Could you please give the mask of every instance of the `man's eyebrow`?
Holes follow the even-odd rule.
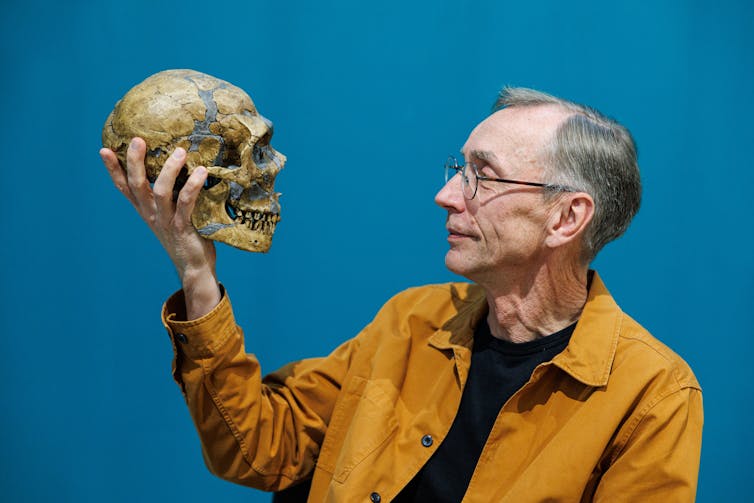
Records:
[[[470,153],[471,156],[484,161],[489,162],[497,162],[497,158],[493,151],[477,150],[472,150]]]

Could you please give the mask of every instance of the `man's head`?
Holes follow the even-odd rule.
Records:
[[[451,248],[445,261],[450,269],[473,279],[480,273],[540,263],[547,254],[556,251],[585,266],[605,244],[623,233],[638,210],[641,190],[634,143],[628,131],[622,126],[592,109],[539,92],[521,88],[506,88],[501,93],[490,116],[473,130],[462,150],[467,165],[466,174],[473,174],[474,167],[482,177],[545,183],[556,188],[480,181],[475,198],[463,197],[461,176],[453,177],[437,195],[436,202],[447,209]]]
[[[493,108],[493,113],[504,108],[519,107],[539,107],[549,105],[559,107],[568,113],[568,117],[557,129],[545,149],[544,177],[550,182],[571,186],[590,194],[595,200],[595,215],[584,237],[586,261],[591,261],[605,245],[623,234],[638,211],[641,198],[641,185],[635,144],[629,131],[614,120],[603,115],[597,110],[540,92],[524,88],[503,88]]]

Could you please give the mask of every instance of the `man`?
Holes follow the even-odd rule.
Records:
[[[527,89],[504,89],[492,114],[475,128],[462,149],[465,165],[448,160],[445,185],[435,199],[447,211],[448,247],[446,267],[474,282],[410,288],[389,301],[367,327],[328,356],[293,363],[262,379],[257,359],[245,353],[241,329],[235,324],[228,296],[216,283],[213,245],[196,234],[188,220],[207,171],[197,168],[173,204],[172,187],[186,155],[178,150],[167,161],[152,191],[144,177],[144,142],[136,138],[128,152],[127,177],[109,150],[101,153],[115,183],[156,233],[177,267],[184,288],[165,303],[162,316],[176,347],[175,373],[201,437],[208,468],[225,479],[274,491],[311,479],[309,501],[461,501],[472,502],[609,501],[694,501],[702,430],[701,390],[692,372],[681,359],[620,310],[589,263],[605,244],[623,233],[639,207],[640,185],[634,144],[627,130],[594,110]]]

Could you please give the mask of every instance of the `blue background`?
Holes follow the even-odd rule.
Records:
[[[146,76],[166,68],[195,68],[247,89],[262,113],[276,121],[274,145],[290,159],[279,179],[284,214],[269,255],[254,255],[219,246],[219,275],[227,287],[249,342],[267,372],[295,358],[325,354],[365,325],[388,297],[407,286],[455,279],[444,267],[444,213],[431,200],[441,185],[444,158],[458,150],[474,125],[484,118],[503,84],[530,86],[595,106],[628,125],[638,142],[645,191],[642,209],[628,233],[603,251],[595,265],[624,309],[689,361],[704,389],[706,417],[698,501],[739,501],[752,493],[752,353],[754,281],[753,224],[754,5],[751,1],[569,2],[435,1],[362,3],[344,0],[261,2],[71,2],[5,1],[0,21],[3,182],[0,310],[2,407],[0,414],[0,499],[7,501],[269,501],[269,495],[214,479],[204,467],[196,434],[170,373],[171,348],[159,320],[160,304],[179,284],[156,239],[112,185],[98,157],[101,125],[117,99]]]

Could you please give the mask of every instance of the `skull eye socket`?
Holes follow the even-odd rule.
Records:
[[[208,189],[216,185],[220,182],[220,179],[212,176],[208,176],[205,181],[203,188],[204,189]]]
[[[254,145],[252,154],[254,162],[258,164],[263,163],[265,158],[265,153],[263,149],[258,145]]]

